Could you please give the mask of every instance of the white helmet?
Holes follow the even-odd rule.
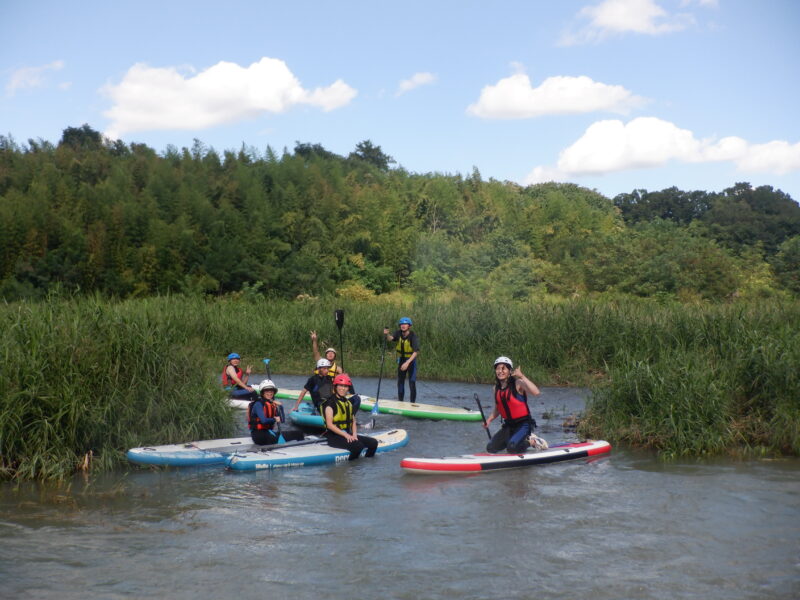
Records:
[[[494,361],[494,365],[495,369],[498,364],[504,364],[508,366],[509,370],[513,370],[513,364],[510,358],[509,358],[505,356],[500,356]]]
[[[318,368],[330,368],[331,366],[331,362],[325,358],[321,358],[317,361],[316,366]]]
[[[270,379],[266,379],[261,382],[259,391],[262,392],[265,390],[275,390],[277,393],[278,389],[274,382]]]

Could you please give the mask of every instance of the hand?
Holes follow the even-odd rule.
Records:
[[[252,368],[249,364],[246,368],[245,374],[246,373],[248,375],[252,373]]]
[[[388,328],[384,328],[383,330],[383,334],[386,335],[388,335],[390,332]]]
[[[401,370],[406,372],[409,366],[409,364],[407,360],[406,362],[402,363],[400,367]]]
[[[317,335],[316,331],[311,330],[310,335],[312,341],[317,341]]]
[[[279,416],[276,416],[275,418],[274,416],[276,423],[281,423],[282,421],[280,417]]]

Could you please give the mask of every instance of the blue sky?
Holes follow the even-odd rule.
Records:
[[[476,166],[483,177],[525,184],[552,180],[573,182],[610,196],[640,188],[720,191],[740,181],[776,187],[800,201],[800,1],[704,0],[346,1],[101,1],[0,0],[0,132],[21,144],[40,138],[57,143],[65,127],[87,124],[113,138],[143,143],[162,153],[168,145],[191,147],[195,138],[220,152],[245,146],[293,150],[296,141],[322,144],[328,150],[347,156],[361,140],[370,139],[410,172],[471,173]]]

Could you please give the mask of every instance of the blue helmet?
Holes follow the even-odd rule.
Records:
[[[406,317],[402,317],[399,321],[399,325],[406,324],[410,325],[409,326],[413,325],[412,321],[410,318]]]
[[[240,355],[236,353],[232,353],[227,356],[227,360],[237,359],[241,359]]]

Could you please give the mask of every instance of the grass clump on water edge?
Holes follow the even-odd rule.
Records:
[[[0,478],[59,479],[81,469],[108,468],[124,460],[123,451],[129,447],[227,434],[232,429],[230,413],[212,384],[210,361],[204,348],[186,335],[185,320],[192,317],[178,308],[164,312],[163,300],[143,300],[118,303],[95,298],[4,305],[0,306],[0,326],[5,333],[0,342]]]
[[[608,378],[595,388],[580,430],[586,436],[599,436],[637,446],[657,449],[665,457],[729,454],[750,455],[777,454],[800,455],[800,305],[791,304],[690,307],[677,306],[657,311],[651,315],[647,340],[630,346],[621,346],[608,368]]]

